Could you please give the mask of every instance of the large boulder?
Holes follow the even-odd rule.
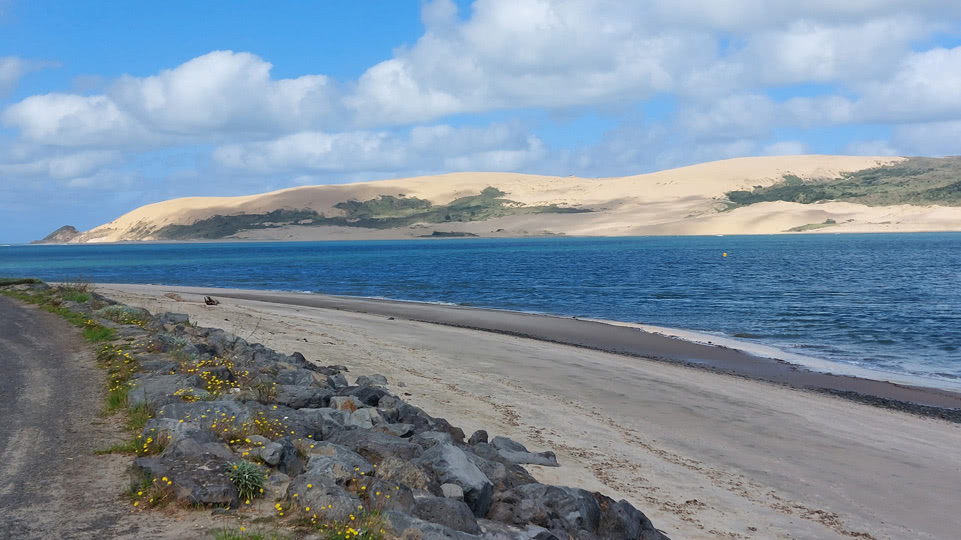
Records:
[[[407,460],[413,459],[421,455],[422,451],[421,447],[399,437],[376,431],[356,429],[344,429],[333,433],[326,437],[325,440],[344,446],[358,453],[374,464],[378,464],[390,455]]]
[[[438,482],[426,469],[409,461],[392,456],[388,456],[376,467],[376,477],[400,485],[405,485],[413,489],[439,496],[442,492]]]
[[[434,474],[441,483],[451,483],[459,485],[463,489],[465,501],[477,517],[484,517],[487,513],[490,506],[493,493],[493,484],[481,470],[471,462],[463,450],[450,444],[443,443],[436,445],[425,451],[422,456],[412,461]]]
[[[366,475],[373,475],[374,467],[360,455],[342,446],[328,442],[315,442],[308,452],[307,473],[326,477],[331,482],[342,485]]]
[[[437,497],[424,497],[416,500],[412,515],[423,520],[440,524],[455,530],[471,534],[479,534],[481,530],[471,509],[463,502],[449,498]]]
[[[175,374],[141,374],[131,379],[127,397],[128,405],[133,406],[148,404],[153,408],[169,403],[181,401],[180,394],[188,394],[198,396],[202,396],[207,393],[196,376]]]
[[[286,406],[293,409],[314,408],[324,408],[328,406],[333,392],[327,389],[312,386],[278,385],[276,388],[276,395],[273,400],[278,404]]]
[[[238,503],[236,489],[227,475],[230,466],[227,461],[217,457],[179,458],[175,459],[164,457],[142,457],[134,460],[133,469],[138,473],[135,477],[147,476],[160,482],[166,477],[170,481],[176,498],[192,505],[201,505],[234,506]]]
[[[395,533],[394,537],[406,540],[481,540],[482,536],[461,532],[442,525],[422,520],[404,513],[391,511],[382,514],[385,524]]]
[[[269,443],[259,448],[259,454],[265,463],[275,467],[281,472],[291,477],[298,475],[304,470],[304,464],[297,449],[289,437],[285,437],[273,442]]]
[[[469,460],[483,472],[493,484],[495,492],[506,491],[520,485],[536,483],[536,480],[526,469],[519,465],[505,464],[498,460],[493,460],[482,457],[476,454],[472,451],[466,451]],[[479,446],[486,446],[486,443],[479,443],[479,445],[472,448],[471,450],[477,450]],[[498,459],[499,455],[494,452],[494,457]]]
[[[325,476],[306,473],[291,480],[286,493],[286,499],[311,516],[316,514],[318,518],[333,521],[346,522],[351,514],[358,512],[358,507],[363,505],[360,499],[346,491],[343,487],[328,481]]]
[[[490,443],[504,460],[514,464],[533,464],[554,467],[559,466],[554,453],[550,451],[538,453],[533,453],[521,444],[505,437],[499,436],[493,438]]]
[[[600,506],[590,492],[581,489],[535,484],[522,485],[498,494],[491,507],[487,518],[518,526],[535,525],[575,537],[580,531],[593,533],[598,529],[601,513]]]
[[[162,418],[158,419],[154,418],[147,421],[142,431],[141,440],[145,441],[149,438],[155,441],[166,441],[166,446],[161,456],[175,459],[184,458],[218,457],[227,460],[234,458],[232,450],[210,431],[201,428],[195,423]]]

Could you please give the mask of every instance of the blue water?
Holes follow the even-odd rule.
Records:
[[[0,247],[0,276],[35,276],[48,280],[74,279],[79,275],[94,281],[286,290],[450,303],[636,322],[723,334],[809,356],[886,371],[950,379],[961,379],[961,233],[768,236],[415,240],[401,241],[139,245],[23,246]]]

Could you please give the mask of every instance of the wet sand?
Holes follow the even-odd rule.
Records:
[[[184,312],[200,325],[221,327],[284,352],[299,351],[319,363],[346,363],[355,375],[382,373],[391,381],[391,391],[468,431],[481,427],[517,439],[533,449],[555,449],[562,468],[530,468],[541,481],[601,490],[630,500],[674,538],[950,538],[961,526],[961,506],[956,491],[961,482],[961,425],[866,405],[788,386],[800,373],[788,366],[735,351],[700,345],[603,323],[466,308],[296,294],[175,287],[99,285],[98,292],[155,311]],[[815,374],[794,380],[846,381],[922,402],[949,406],[959,398],[954,392]],[[681,362],[695,362],[730,371],[764,363],[764,370],[733,376],[710,369],[693,368]],[[222,301],[217,307],[203,306],[200,294],[210,294]],[[178,293],[185,302],[166,297],[164,293]],[[747,378],[751,373],[777,382]]]

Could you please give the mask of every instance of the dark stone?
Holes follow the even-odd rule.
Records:
[[[484,517],[490,507],[493,491],[493,484],[481,470],[469,460],[467,454],[458,447],[448,444],[439,444],[423,452],[422,456],[413,461],[422,466],[435,475],[440,483],[451,483],[459,485],[464,491],[465,501],[477,517]]]
[[[395,484],[405,485],[413,489],[423,491],[438,496],[442,494],[439,483],[426,469],[409,461],[395,457],[389,456],[380,463],[375,471],[376,477]]]
[[[410,460],[420,456],[423,452],[420,446],[412,443],[405,439],[377,431],[361,430],[356,429],[350,430],[345,429],[334,432],[325,438],[325,440],[344,446],[356,452],[374,464],[378,464],[390,455],[406,460]]]
[[[493,438],[490,443],[504,460],[514,464],[534,464],[555,467],[559,466],[554,453],[550,451],[535,453],[530,452],[523,445],[505,437],[498,436]]]
[[[358,479],[366,475],[374,474],[374,469],[370,463],[360,455],[342,446],[327,442],[317,442],[308,451],[307,474],[327,477],[329,482],[344,485],[353,479]]]
[[[495,492],[507,491],[517,486],[536,483],[536,479],[522,466],[504,463],[498,459],[494,460],[485,458],[473,452],[480,448],[486,447],[490,448],[486,443],[480,443],[469,451],[465,452],[469,458],[493,483]],[[491,447],[495,458],[499,457]]]
[[[477,430],[469,437],[468,444],[472,446],[478,443],[488,443],[488,433],[484,430]]]
[[[388,527],[395,532],[395,537],[407,540],[479,540],[483,537],[454,530],[439,524],[431,523],[400,512],[385,512],[382,516]]]
[[[585,532],[592,536],[598,529],[602,509],[591,493],[581,489],[545,485],[536,483],[519,486],[505,492],[498,493],[491,506],[488,518],[518,526],[533,524],[556,532],[558,531],[574,537],[583,537]]]
[[[311,408],[324,408],[328,406],[333,392],[325,388],[320,388],[313,386],[278,385],[276,388],[277,392],[274,401],[279,404],[287,406],[294,409]]]
[[[481,530],[472,511],[464,502],[442,497],[425,497],[417,500],[413,510],[412,515],[423,520],[440,524],[455,530],[471,534],[480,534]]]
[[[227,475],[230,466],[227,461],[216,457],[184,459],[152,458],[143,457],[134,460],[133,469],[139,476],[148,475],[159,483],[163,477],[168,477],[177,499],[190,504],[223,506],[224,505],[234,506],[238,503],[236,490]]]
[[[327,377],[327,385],[328,387],[336,390],[350,386],[346,378],[341,373],[337,373]]]
[[[340,486],[328,481],[324,476],[307,473],[292,479],[286,491],[287,500],[294,504],[301,509],[308,515],[316,515],[321,519],[343,523],[348,520],[350,515],[358,511],[358,507],[362,504],[359,498],[352,495]],[[312,509],[307,511],[306,507]]]
[[[596,532],[599,540],[669,540],[669,538],[655,528],[647,516],[625,500],[616,502],[611,498],[596,492],[593,495],[601,510],[600,521]]]

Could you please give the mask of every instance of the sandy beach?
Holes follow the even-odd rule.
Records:
[[[529,467],[540,481],[600,490],[629,500],[672,538],[953,538],[961,527],[961,454],[961,424],[886,409],[796,387],[813,386],[941,407],[961,408],[961,395],[955,392],[803,371],[788,364],[757,359],[738,350],[713,347],[599,322],[451,307],[294,294],[140,285],[97,285],[99,293],[155,311],[185,312],[199,325],[225,329],[288,354],[296,351],[321,364],[347,364],[353,376],[381,373],[390,380],[390,391],[469,432],[477,427],[513,438],[536,450],[556,450],[561,468]],[[216,306],[204,306],[201,294],[212,294],[222,302]],[[692,367],[683,362],[707,363],[712,369]]]

